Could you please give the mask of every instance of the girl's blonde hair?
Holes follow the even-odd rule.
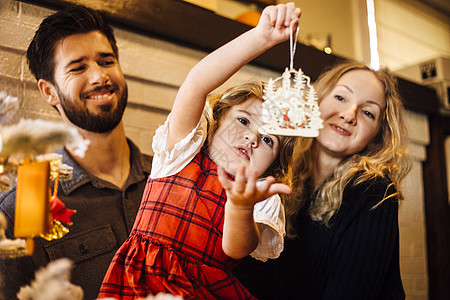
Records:
[[[260,81],[252,81],[227,89],[224,93],[215,95],[208,98],[208,101],[211,107],[212,115],[208,120],[208,136],[204,146],[203,147],[203,151],[208,151],[209,145],[219,126],[222,119],[230,109],[232,107],[243,103],[250,98],[254,97],[263,101],[263,92],[264,82]],[[286,181],[288,168],[290,164],[295,143],[295,139],[291,137],[286,137],[281,140],[279,147],[279,152],[275,160],[262,176],[273,176],[277,179]]]
[[[328,226],[331,218],[341,206],[343,193],[346,186],[353,178],[353,185],[357,185],[365,181],[377,178],[383,178],[391,181],[397,191],[392,194],[386,194],[375,207],[379,205],[388,198],[397,197],[400,201],[404,198],[400,190],[400,184],[410,169],[410,163],[406,146],[406,131],[403,119],[404,108],[398,92],[396,78],[386,70],[375,71],[363,64],[352,62],[346,62],[335,66],[320,76],[314,85],[319,101],[329,94],[343,75],[354,70],[366,70],[371,72],[383,83],[386,102],[385,112],[382,117],[379,131],[364,149],[358,153],[349,156],[341,161],[330,178],[323,182],[315,193],[315,197],[309,210],[309,214],[313,220],[321,222]],[[312,196],[312,190],[313,154],[312,148],[315,140],[299,139],[294,151],[293,164],[288,173],[291,184],[294,188],[293,193],[284,199],[286,211],[288,235],[295,236],[294,221],[297,213],[308,198]]]

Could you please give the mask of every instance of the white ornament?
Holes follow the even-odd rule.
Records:
[[[310,78],[303,73],[301,69],[297,71],[293,69],[286,69],[282,76],[275,79],[269,79],[269,82],[265,85],[264,90],[261,118],[262,124],[259,129],[260,133],[287,136],[317,137],[322,124],[315,91],[313,87],[310,83]]]
[[[317,102],[317,96],[308,76],[303,73],[300,68],[297,72],[293,67],[293,59],[295,52],[299,28],[297,26],[296,36],[294,41],[291,29],[290,40],[290,69],[286,68],[282,76],[275,79],[269,79],[269,82],[264,86],[263,97],[261,120],[262,124],[259,128],[260,134],[269,134],[287,136],[317,137],[319,133],[319,129],[323,127]]]

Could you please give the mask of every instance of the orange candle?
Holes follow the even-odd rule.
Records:
[[[14,234],[16,238],[26,238],[29,255],[33,250],[33,240],[32,238],[48,231],[49,225],[49,200],[50,166],[48,161],[38,162],[30,162],[25,161],[22,165],[18,167],[17,174],[18,179],[17,184]]]

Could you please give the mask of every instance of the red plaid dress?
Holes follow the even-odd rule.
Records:
[[[217,166],[209,157],[200,152],[188,165],[177,174],[165,178],[149,179],[131,235],[117,252],[104,279],[98,298],[115,297],[122,299],[132,299],[162,292],[182,296],[186,299],[255,299],[232,274],[231,269],[237,262],[226,255],[222,249],[222,240],[224,209],[226,194],[217,178]]]

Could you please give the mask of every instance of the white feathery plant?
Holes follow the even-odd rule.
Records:
[[[4,127],[0,129],[2,144],[0,151],[0,155],[4,157],[15,156],[23,156],[34,157],[42,154],[54,152],[58,148],[67,145],[73,146],[75,149],[74,154],[83,158],[89,142],[81,137],[76,129],[68,127],[61,123],[40,120],[22,119],[17,123],[13,125]]]

